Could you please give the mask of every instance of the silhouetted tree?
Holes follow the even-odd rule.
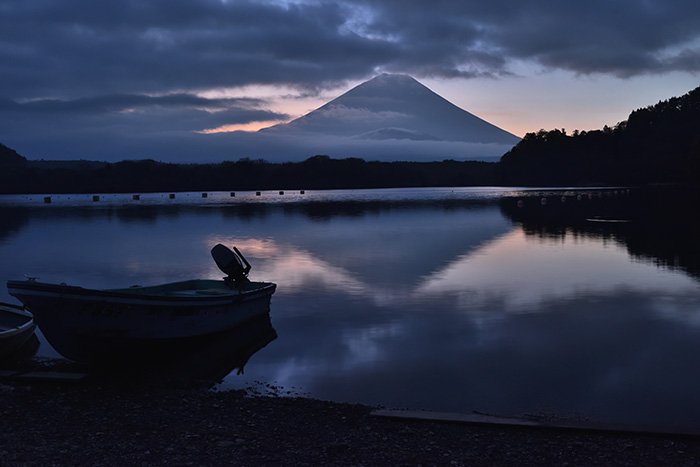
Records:
[[[550,185],[573,184],[634,184],[660,182],[683,182],[696,184],[700,182],[700,86],[681,97],[675,97],[648,107],[633,111],[625,121],[620,122],[612,128],[606,125],[600,130],[575,132],[568,137],[564,130],[539,131],[527,134],[519,143],[502,157],[500,170],[503,182],[511,184],[539,184]]]

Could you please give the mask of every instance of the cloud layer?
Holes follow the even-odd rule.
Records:
[[[237,0],[91,2],[86,0],[42,1],[9,0],[0,4],[0,58],[3,62],[0,87],[11,96],[42,97],[111,93],[157,92],[261,83],[315,86],[366,77],[378,70],[401,71],[421,76],[444,76],[509,73],[509,61],[516,59],[532,61],[543,66],[583,73],[610,73],[622,76],[677,70],[700,71],[700,10],[694,0],[648,1],[627,0],[576,2],[503,1],[435,1],[428,8],[423,0],[381,0],[284,2]]]
[[[147,129],[194,131],[229,124],[285,118],[262,101],[207,99],[199,97],[204,91],[258,84],[290,86],[304,92],[331,88],[384,71],[408,73],[420,78],[513,75],[517,63],[584,74],[603,74],[624,77],[679,71],[700,72],[700,10],[694,0],[627,0],[576,2],[437,0],[427,5],[423,0],[234,0],[132,0],[101,2],[84,0],[36,1],[8,0],[0,1],[0,120],[15,123],[0,130],[0,138],[23,144],[30,134],[36,137],[36,127],[63,117],[96,126],[107,135],[112,125],[145,135]]]

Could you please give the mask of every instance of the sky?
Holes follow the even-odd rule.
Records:
[[[128,0],[110,1],[66,0],[0,0],[0,141],[32,159],[75,159],[116,160],[128,158],[202,162],[237,158],[235,130],[251,131],[301,116],[360,83],[382,72],[409,74],[455,104],[519,136],[542,128],[593,129],[623,121],[630,111],[688,91],[700,85],[700,4],[695,0],[590,0],[586,2],[530,0],[381,0]]]

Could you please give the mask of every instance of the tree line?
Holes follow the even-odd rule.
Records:
[[[612,184],[636,185],[654,183],[686,183],[697,184],[700,180],[700,86],[685,95],[662,101],[654,105],[633,111],[626,120],[612,127],[605,126],[602,130],[586,131],[575,131],[569,135],[563,128],[526,134],[522,140],[501,158],[501,173],[506,184],[549,185]]]
[[[286,189],[330,189],[492,185],[498,183],[497,163],[447,160],[439,162],[389,162],[367,161],[358,158],[336,159],[321,155],[296,163],[271,163],[261,160],[243,159],[215,164],[182,164],[164,163],[151,160],[98,163],[89,161],[57,162],[26,161],[0,164],[0,193],[104,193],[127,192],[202,191],[232,191]]]

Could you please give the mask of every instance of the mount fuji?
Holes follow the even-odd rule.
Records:
[[[454,105],[410,76],[395,74],[382,74],[357,86],[315,110],[290,122],[262,129],[254,133],[231,135],[241,156],[263,158],[269,160],[298,160],[317,154],[324,154],[336,157],[358,157],[375,160],[405,160],[424,161],[450,159],[465,160],[497,160],[519,141],[518,137]]]
[[[418,141],[457,141],[477,143],[494,143],[512,145],[518,142],[519,138],[454,105],[408,75],[383,74],[361,84],[319,108],[293,121],[261,130],[294,133],[308,133],[376,140],[403,139]]]

